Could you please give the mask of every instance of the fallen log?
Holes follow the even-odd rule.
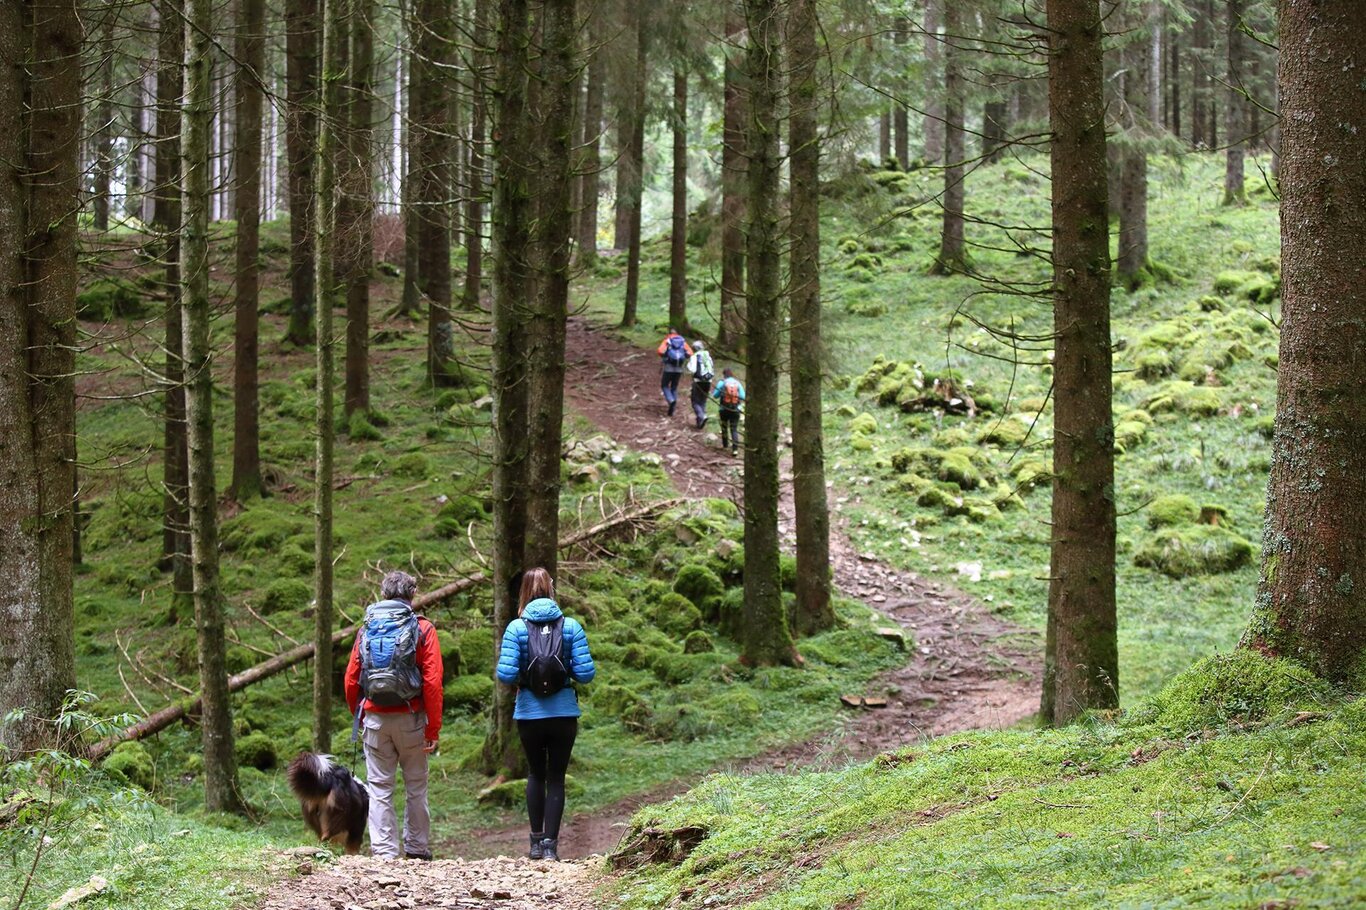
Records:
[[[88,754],[92,761],[100,761],[121,743],[139,740],[162,730],[200,709],[201,701],[196,697],[182,700],[159,709],[132,726],[93,745]],[[314,653],[314,643],[304,643],[228,678],[228,691],[234,693],[277,674],[290,667],[310,659]],[[559,549],[566,549],[629,523],[655,514],[680,503],[682,499],[669,499],[638,506],[621,512],[602,522],[578,531],[559,542]],[[480,571],[414,598],[413,608],[421,609],[470,590],[488,581],[488,576]],[[354,637],[359,628],[357,623],[332,634],[332,647],[340,646]]]

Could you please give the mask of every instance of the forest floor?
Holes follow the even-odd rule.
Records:
[[[944,583],[899,570],[856,550],[839,525],[830,538],[836,588],[884,615],[902,630],[912,654],[905,663],[874,680],[863,695],[885,697],[885,708],[850,710],[836,733],[756,757],[743,765],[745,770],[780,770],[829,766],[857,760],[946,733],[1012,727],[1037,712],[1042,645],[1036,633],[996,618],[981,601]],[[669,419],[659,389],[658,360],[653,351],[636,348],[582,319],[572,319],[568,331],[566,394],[568,407],[614,440],[659,457],[679,492],[691,497],[721,497],[741,503],[741,461],[720,449],[713,418],[701,432],[695,429],[685,381],[675,416]],[[562,849],[569,858],[609,852],[616,846],[629,818],[643,805],[673,797],[696,781],[678,781],[653,793],[632,796],[590,814],[570,817],[571,836]],[[490,856],[525,849],[523,826],[473,831],[446,843],[445,851],[467,856]],[[782,475],[781,530],[788,549],[794,544],[790,469]]]

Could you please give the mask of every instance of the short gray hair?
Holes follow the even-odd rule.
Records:
[[[387,600],[400,600],[411,602],[417,589],[417,580],[411,575],[402,571],[393,571],[386,574],[381,582],[380,591],[381,598]]]

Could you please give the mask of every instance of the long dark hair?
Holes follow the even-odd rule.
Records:
[[[519,611],[524,610],[528,603],[534,600],[544,598],[553,598],[553,582],[549,573],[546,569],[538,567],[525,570],[521,583],[519,601]]]

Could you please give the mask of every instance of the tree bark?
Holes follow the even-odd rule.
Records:
[[[259,322],[259,235],[262,143],[263,78],[265,67],[265,0],[239,0],[239,22],[234,46],[237,113],[235,143],[235,171],[241,184],[235,197],[236,239],[235,249],[234,396],[233,470],[229,493],[240,502],[261,495],[260,436],[258,392]]]
[[[287,67],[286,152],[288,167],[288,202],[290,213],[290,261],[291,303],[286,340],[295,345],[307,345],[313,341],[315,290],[312,205],[315,197],[314,162],[318,133],[317,107],[319,102],[318,62],[320,54],[319,0],[286,0],[285,10]]]
[[[475,30],[474,71],[471,78],[472,107],[465,237],[466,259],[462,304],[462,310],[475,311],[480,309],[483,278],[483,259],[484,205],[487,188],[485,152],[488,88],[487,83],[488,55],[485,48],[489,39],[489,0],[475,0]]]
[[[908,168],[910,162],[909,147],[909,111],[905,100],[909,93],[908,87],[902,77],[894,81],[897,98],[892,107],[895,154],[899,168],[904,171]],[[894,29],[894,59],[899,66],[903,66],[906,56],[905,47],[909,40],[909,28],[907,19],[897,17]]]
[[[581,206],[578,221],[578,263],[583,269],[596,265],[598,236],[601,162],[601,137],[605,89],[606,59],[604,48],[595,48],[588,62],[586,72],[587,82],[584,107]]]
[[[960,19],[957,7],[950,2],[945,8],[945,26],[947,45],[944,53],[945,87],[944,97],[945,147],[944,191],[940,250],[931,269],[931,274],[946,274],[965,271],[967,267],[964,230],[965,180],[965,147],[963,81],[961,70],[962,49],[957,46],[960,34]]]
[[[205,807],[209,811],[240,811],[243,807],[238,788],[231,713],[227,685],[224,607],[219,583],[214,448],[211,310],[209,287],[208,223],[210,200],[209,144],[212,109],[212,5],[210,0],[188,0],[186,11],[186,95],[181,125],[183,182],[182,281],[184,360],[188,384],[187,401],[190,531],[200,683],[203,694],[201,737],[204,762]]]
[[[163,518],[162,563],[172,569],[172,601],[168,617],[174,623],[182,610],[192,609],[193,582],[190,554],[188,498],[188,448],[186,420],[180,285],[181,167],[180,102],[183,86],[184,33],[181,0],[160,0],[158,37],[156,187],[153,221],[159,236],[158,248],[164,267],[163,287],[166,298],[165,327],[165,414],[163,448]]]
[[[1006,102],[998,100],[984,103],[983,110],[982,143],[982,152],[984,160],[988,162],[995,162],[999,160],[1007,143],[1007,133],[1006,126],[1008,115],[1008,106]]]
[[[404,258],[402,294],[396,315],[414,318],[420,314],[421,307],[419,286],[421,258],[419,254],[419,242],[421,231],[421,218],[417,204],[417,185],[420,179],[417,158],[419,143],[418,130],[414,121],[414,100],[421,92],[421,70],[410,34],[407,41],[409,66],[404,123],[405,170],[401,188],[401,201],[404,230]],[[414,29],[410,21],[407,25],[409,33]]]
[[[746,108],[745,96],[740,84],[746,22],[739,0],[726,0],[722,157],[722,254],[717,349],[742,355],[745,343],[746,323],[744,294],[746,262],[744,226],[746,215],[745,189],[747,164],[744,153]]]
[[[0,718],[22,708],[25,716],[0,726],[0,747],[21,754],[57,744],[57,731],[51,722],[60,712],[66,692],[75,687],[72,578],[75,465],[75,415],[74,382],[76,345],[77,213],[79,209],[80,67],[81,28],[75,3],[36,8],[18,3],[0,7],[0,58],[10,63],[0,71],[0,162],[5,177],[0,182],[0,282],[6,299],[0,306],[0,579]]]
[[[1245,53],[1243,46],[1242,23],[1244,11],[1244,0],[1226,0],[1227,68],[1226,81],[1229,91],[1225,112],[1226,169],[1224,185],[1224,205],[1243,205],[1246,201],[1244,174],[1244,148],[1247,131],[1247,104],[1244,94],[1247,90],[1243,72]]]
[[[541,120],[537,125],[539,217],[535,220],[535,260],[541,273],[527,334],[528,359],[529,431],[527,535],[525,547],[525,567],[541,566],[554,575],[557,569],[561,475],[566,322],[568,310],[571,247],[574,128],[574,94],[576,75],[576,0],[544,0],[541,9],[543,47],[539,71]]]
[[[1051,560],[1042,713],[1045,722],[1064,725],[1089,708],[1113,708],[1119,703],[1115,600],[1115,522],[1110,330],[1106,144],[1102,54],[1103,21],[1097,0],[1047,0],[1052,180],[1055,414]]]
[[[629,248],[632,212],[638,202],[643,163],[636,155],[635,135],[638,121],[644,116],[643,102],[646,74],[635,66],[642,58],[641,48],[644,37],[644,9],[638,4],[626,0],[620,37],[620,58],[626,68],[616,81],[617,135],[617,163],[615,180],[614,249],[624,250]]]
[[[427,342],[427,378],[435,387],[451,384],[458,374],[454,359],[454,332],[450,314],[452,291],[451,246],[451,159],[453,127],[450,117],[447,73],[451,64],[454,26],[451,7],[447,0],[416,0],[414,41],[418,88],[412,96],[412,116],[415,141],[417,230],[418,262],[418,288],[428,307]]]
[[[782,596],[779,567],[778,507],[779,503],[778,417],[779,411],[780,258],[782,245],[779,196],[781,168],[778,108],[782,96],[781,71],[781,25],[779,0],[745,0],[749,38],[746,56],[746,80],[750,93],[745,136],[748,167],[748,226],[747,341],[748,361],[744,475],[745,556],[742,661],[752,666],[797,662]]]
[[[892,130],[890,109],[885,109],[879,115],[879,155],[877,164],[880,168],[887,167],[889,162],[892,158],[892,147],[891,134]]]
[[[1153,88],[1148,78],[1146,41],[1132,39],[1123,51],[1124,138],[1120,149],[1119,224],[1117,274],[1118,282],[1132,290],[1142,285],[1149,276],[1147,212],[1147,157],[1145,144],[1148,133],[1156,124],[1148,120],[1148,105]]]
[[[523,556],[527,530],[527,469],[526,312],[523,293],[527,284],[531,210],[529,166],[532,138],[526,121],[530,40],[527,0],[499,0],[498,8],[495,99],[494,168],[492,220],[493,298],[493,339],[492,343],[494,450],[492,488],[494,537],[492,560],[493,586],[493,623],[495,650],[507,625],[518,613],[516,585],[524,566]],[[495,686],[489,731],[482,750],[482,770],[492,775],[516,771],[524,762],[512,717],[514,694],[508,687]],[[498,655],[488,654],[490,672]]]
[[[346,168],[346,181],[343,193],[349,219],[338,221],[342,226],[337,238],[346,247],[346,332],[344,414],[367,413],[370,409],[369,366],[368,362],[370,287],[374,256],[374,168],[375,156],[374,119],[371,100],[374,95],[374,0],[350,0],[350,50],[347,69],[349,76],[346,105],[347,153],[342,159]]]
[[[1206,129],[1209,119],[1207,106],[1211,104],[1208,74],[1211,51],[1211,33],[1209,20],[1198,11],[1194,16],[1191,45],[1190,49],[1192,82],[1191,101],[1191,144],[1197,149],[1211,145]]]
[[[674,81],[672,136],[673,141],[672,194],[672,207],[670,251],[669,323],[680,332],[688,332],[687,305],[687,234],[688,216],[687,183],[687,127],[688,75],[686,69],[676,69],[673,76]]]
[[[344,246],[339,241],[337,215],[338,153],[343,146],[338,137],[339,125],[345,122],[346,105],[342,95],[342,81],[346,78],[348,37],[344,0],[322,0],[322,92],[315,169],[316,196],[313,207],[314,217],[316,298],[314,523],[315,529],[314,600],[313,746],[317,752],[331,752],[332,699],[333,553],[333,505],[334,389],[333,314],[340,291],[346,285],[345,274],[337,274],[336,252]]]
[[[1355,77],[1343,77],[1358,69],[1366,23],[1366,7],[1352,0],[1325,0],[1312,4],[1281,0],[1279,7],[1283,162],[1280,176],[1283,298],[1278,395],[1263,543],[1261,580],[1244,644],[1271,655],[1294,659],[1344,688],[1359,690],[1366,681],[1366,601],[1358,587],[1366,576],[1366,443],[1366,336],[1361,328],[1366,314],[1366,202],[1366,159],[1361,155],[1360,132],[1366,125],[1366,100]]]
[[[923,128],[923,157],[928,165],[935,166],[944,160],[945,142],[944,106],[941,100],[940,88],[944,81],[941,71],[943,60],[940,26],[944,18],[945,0],[926,0],[924,19],[924,52],[926,88],[924,94],[926,100]]]
[[[630,146],[627,157],[633,163],[624,176],[631,182],[624,188],[627,216],[627,270],[625,296],[621,326],[628,327],[636,324],[639,292],[641,245],[641,226],[643,194],[645,92],[648,80],[647,68],[647,32],[644,21],[646,13],[644,7],[637,7],[634,16],[636,32],[636,65],[633,71],[633,92]],[[618,199],[619,203],[618,214],[620,219],[623,191],[619,190]],[[622,179],[623,167],[618,167],[618,180]]]
[[[796,631],[805,636],[833,627],[835,620],[831,594],[828,509],[823,450],[822,395],[823,356],[820,284],[819,166],[820,140],[817,124],[820,103],[818,66],[820,59],[816,0],[793,0],[789,13],[787,42],[790,49],[789,132],[790,176],[790,367],[792,404],[793,482],[796,540]]]

